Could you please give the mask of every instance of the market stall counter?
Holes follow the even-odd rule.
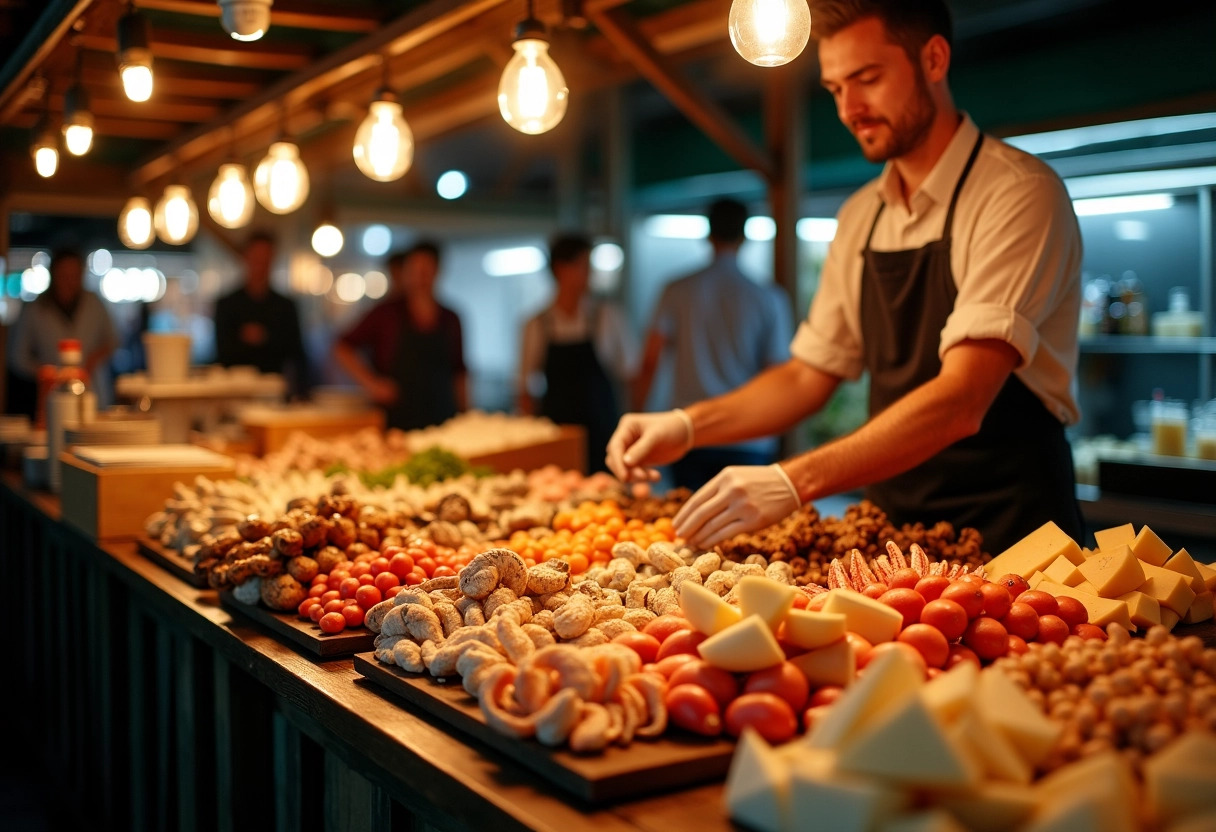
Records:
[[[81,829],[415,829],[666,830],[727,828],[719,784],[598,808],[567,796],[494,750],[455,736],[440,721],[405,709],[356,673],[350,657],[317,662],[221,607],[213,592],[188,585],[138,553],[134,542],[96,544],[60,521],[58,499],[26,489],[14,475],[5,475],[0,494],[0,538],[4,581],[16,603],[13,620],[23,622],[17,642],[17,728],[45,770],[54,774],[60,805],[75,807]]]

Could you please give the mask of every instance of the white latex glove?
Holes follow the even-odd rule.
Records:
[[[790,478],[778,463],[767,466],[728,466],[692,496],[674,518],[675,533],[696,549],[708,548],[723,539],[766,527],[786,517],[801,506],[801,500]]]
[[[693,428],[691,418],[681,409],[657,413],[628,413],[623,416],[607,445],[606,462],[610,470],[622,481],[657,481],[660,475],[654,466],[667,464],[681,458],[693,445]]]

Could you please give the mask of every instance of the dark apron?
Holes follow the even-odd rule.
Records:
[[[612,384],[596,355],[591,337],[580,341],[560,344],[553,341],[549,314],[545,316],[546,353],[543,366],[547,385],[541,404],[541,414],[559,424],[574,424],[583,426],[587,432],[586,472],[606,470],[605,459],[606,447],[619,416]]]
[[[398,334],[397,348],[393,361],[391,377],[398,387],[398,399],[385,410],[387,426],[407,430],[418,429],[441,423],[457,414],[454,386],[454,374],[443,327],[442,312],[433,329],[426,332],[417,329],[407,315]]]
[[[1082,526],[1075,495],[1075,480],[1070,447],[1061,424],[1015,374],[1011,373],[983,420],[978,433],[953,444],[917,467],[867,488],[866,496],[887,512],[893,524],[951,522],[957,530],[969,525],[981,531],[984,550],[997,554],[1050,519],[1074,539],[1081,540]],[[941,239],[918,249],[885,252],[871,250],[870,242],[884,207],[881,203],[865,243],[860,306],[864,361],[871,378],[869,409],[871,418],[908,393],[938,375],[942,367],[938,352],[941,333],[954,307],[957,291],[951,268],[951,235],[956,202],[983,142],[980,135],[952,195]]]

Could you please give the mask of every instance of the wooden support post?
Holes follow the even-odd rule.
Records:
[[[335,754],[327,752],[325,756],[325,832],[339,832],[352,829],[389,829],[391,822],[391,802],[385,793],[351,768]]]
[[[151,783],[148,761],[147,712],[149,704],[146,693],[147,670],[142,659],[148,655],[145,642],[145,620],[135,608],[131,607],[128,614],[129,698],[129,740],[131,757],[130,782],[131,828],[134,832],[151,828],[152,814],[149,810]]]
[[[272,727],[274,766],[273,788],[275,805],[275,832],[294,832],[302,827],[302,788],[303,776],[301,754],[301,735],[288,721],[282,712],[276,710],[273,715]]]

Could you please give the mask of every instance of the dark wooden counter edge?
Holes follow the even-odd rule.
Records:
[[[134,541],[95,543],[68,526],[62,526],[100,554],[107,570],[137,593],[159,614],[207,644],[273,691],[300,731],[335,748],[346,763],[401,801],[411,803],[418,794],[437,809],[436,819],[449,818],[471,828],[551,830],[561,832],[593,825],[602,830],[655,830],[730,828],[721,804],[721,785],[716,784],[600,808],[585,806],[487,748],[449,734],[443,727],[390,701],[354,671],[351,658],[314,662],[251,624],[234,618],[221,608],[214,592],[188,585],[138,553]],[[27,490],[16,475],[4,473],[3,487],[53,521],[60,520],[58,499],[52,495]]]

